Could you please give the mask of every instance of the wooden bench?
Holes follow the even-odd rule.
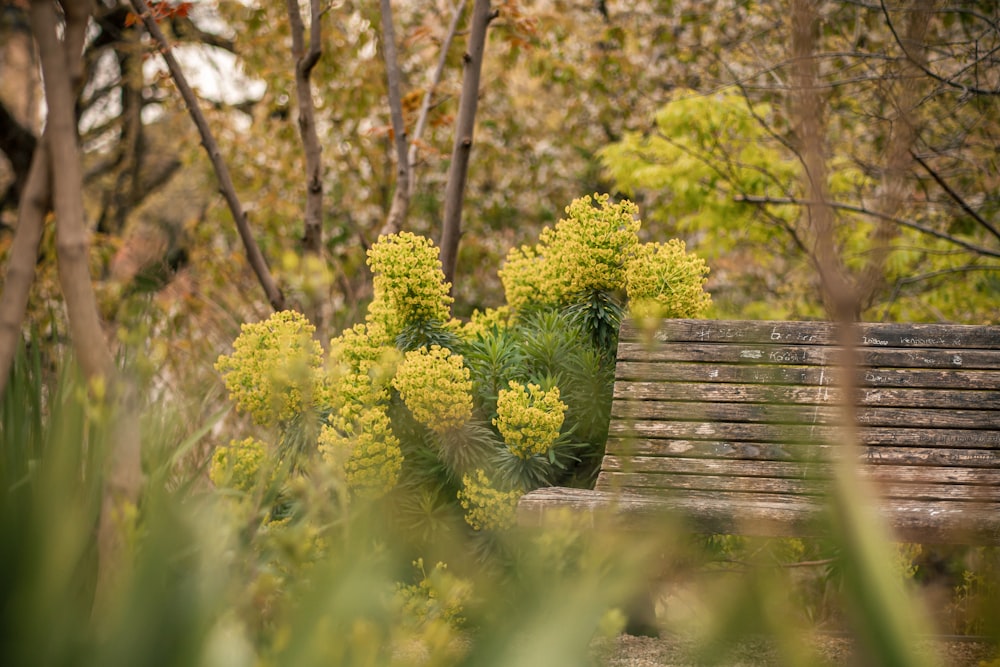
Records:
[[[595,490],[543,488],[524,495],[517,512],[520,524],[538,524],[559,508],[612,513],[615,521],[638,521],[667,511],[681,516],[692,530],[711,533],[776,536],[813,534],[838,455],[857,456],[861,474],[872,479],[878,495],[877,506],[900,541],[928,543],[1000,544],[1000,326],[909,324],[861,324],[859,328],[856,400],[859,449],[845,445],[839,426],[836,331],[831,323],[670,320],[648,333],[626,320],[620,332],[610,433]]]

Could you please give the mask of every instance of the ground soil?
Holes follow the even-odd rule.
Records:
[[[595,642],[594,651],[598,663],[613,667],[686,667],[698,664],[693,643],[679,638],[657,638],[622,635],[617,638]],[[920,641],[922,649],[936,653],[944,667],[977,667],[996,658],[1000,653],[1000,649],[990,643],[965,639],[940,638]],[[718,664],[734,667],[761,667],[785,664],[773,643],[765,640],[747,640],[732,648]],[[845,637],[819,634],[808,641],[819,661],[819,665],[842,666],[865,665],[855,652],[853,641]]]

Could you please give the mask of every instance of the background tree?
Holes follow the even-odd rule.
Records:
[[[976,294],[986,294],[996,280],[995,204],[989,196],[965,197],[959,191],[991,192],[996,167],[981,146],[991,145],[994,123],[983,112],[995,105],[995,96],[984,95],[986,54],[997,40],[995,20],[986,13],[955,7],[845,3],[825,12],[815,57],[820,63],[817,92],[827,108],[828,181],[843,260],[854,275],[864,318],[934,319],[979,321],[996,315]],[[730,313],[770,311],[781,317],[817,315],[816,290],[809,277],[816,258],[806,233],[808,200],[782,166],[799,159],[796,133],[780,111],[792,89],[789,71],[794,58],[781,50],[777,34],[765,31],[757,38],[732,45],[719,86],[729,84],[745,98],[745,110],[724,122],[684,115],[670,103],[662,110],[657,132],[629,135],[605,155],[607,167],[622,188],[646,192],[655,216],[675,230],[682,221],[688,234],[696,234],[727,271],[743,256],[742,266],[781,267],[780,274],[799,277],[774,282],[772,270],[759,277],[751,303],[730,302]],[[720,219],[694,214],[705,199],[730,200],[735,215],[762,231],[774,227],[783,238],[757,256],[761,248],[726,249],[727,241],[710,233]],[[665,154],[685,151],[707,177],[664,184]],[[760,163],[761,152],[748,151],[747,137],[762,137],[785,157],[774,169]],[[933,52],[937,68],[964,78],[958,87],[945,83],[949,77],[927,69],[926,61]],[[705,133],[696,152],[684,134],[692,122]],[[762,178],[748,178],[744,166],[749,159]],[[768,193],[753,186],[770,181]],[[798,208],[791,219],[785,204]],[[760,127],[748,131],[748,119]],[[747,204],[757,211],[735,210]],[[975,64],[968,71],[959,62]]]

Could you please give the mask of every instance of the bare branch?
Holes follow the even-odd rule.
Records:
[[[884,0],[880,0],[880,7],[887,25],[895,41],[910,61],[915,66],[927,76],[947,86],[961,91],[965,94],[992,96],[1000,95],[1000,88],[992,89],[985,89],[974,86],[964,85],[953,79],[935,72],[917,58],[912,56],[908,47],[898,33]]]
[[[962,273],[983,272],[989,272],[991,271],[1000,273],[1000,265],[968,265],[966,266],[950,268],[907,277],[897,280],[883,311],[882,321],[886,321],[891,305],[896,302],[902,289],[909,285],[930,280],[939,277],[953,275]]]
[[[406,129],[402,109],[401,86],[401,74],[395,40],[392,10],[390,0],[380,0],[383,40],[383,53],[387,77],[388,97],[397,161],[397,170],[396,187],[388,215],[381,234],[391,234],[399,231],[406,217],[410,195],[410,173],[408,157]]]
[[[17,224],[9,252],[0,300],[0,399],[3,396],[9,377],[27,307],[31,285],[35,276],[35,270],[43,228],[44,219],[50,208],[51,198],[51,186],[47,142],[43,140],[38,144],[22,191],[18,209]]]
[[[994,250],[967,242],[956,237],[917,223],[872,210],[862,206],[839,202],[827,201],[826,205],[834,209],[852,212],[892,222],[896,224],[951,243],[973,253],[985,256],[1000,258],[1000,251]],[[806,199],[745,196],[735,196],[734,201],[753,204],[786,204],[806,206],[817,203]]]
[[[304,42],[304,29],[298,0],[286,0],[291,29],[293,55],[296,60],[295,75],[299,130],[304,149],[306,162],[306,202],[304,224],[303,247],[307,253],[318,255],[322,249],[322,227],[323,177],[321,146],[317,134],[312,90],[311,73],[322,53],[321,47],[320,0],[310,0],[311,18],[309,47],[307,52]]]
[[[438,61],[432,76],[431,82],[424,95],[418,115],[414,130],[410,139],[410,144],[407,157],[410,172],[409,183],[409,194],[411,199],[415,191],[417,158],[419,146],[427,121],[436,89],[440,83],[452,42],[456,34],[467,0],[459,0],[453,11],[452,18],[445,37],[442,43]]]
[[[967,203],[943,178],[939,173],[929,166],[927,162],[913,151],[911,151],[911,155],[932,178],[961,209],[987,230],[996,238],[1000,241],[1000,230],[984,218]]]
[[[441,241],[441,260],[446,282],[453,286],[461,228],[462,207],[464,200],[469,160],[473,141],[474,127],[478,104],[479,86],[488,25],[498,15],[491,9],[490,0],[474,0],[468,49],[464,57],[463,83],[456,124],[452,156],[445,193],[444,212]]]
[[[145,0],[132,0],[133,5],[153,39],[158,45],[162,56],[200,134],[203,145],[213,165],[220,183],[220,187],[229,207],[245,249],[249,263],[256,275],[272,308],[279,311],[285,307],[285,298],[274,279],[250,229],[248,219],[236,192],[228,169],[221,155],[221,151],[199,106],[198,99],[188,83],[182,69],[171,51],[171,47],[152,15]]]

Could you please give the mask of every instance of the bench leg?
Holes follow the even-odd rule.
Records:
[[[624,632],[630,635],[637,636],[660,637],[660,632],[656,617],[655,603],[653,597],[653,589],[650,587],[635,594],[628,602],[624,611],[627,620]]]

